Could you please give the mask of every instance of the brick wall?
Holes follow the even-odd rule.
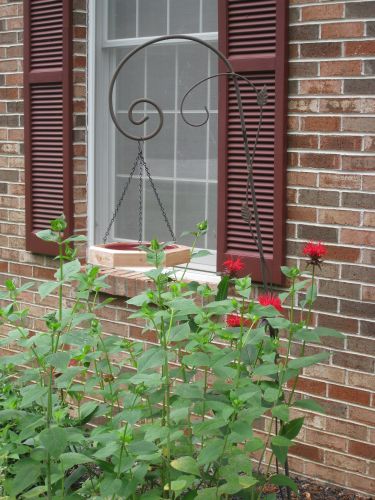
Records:
[[[375,252],[374,248],[375,130],[375,1],[322,1],[290,0],[290,64],[288,206],[288,263],[298,263],[302,244],[307,239],[321,239],[328,244],[329,256],[322,269],[319,284],[320,297],[314,316],[315,324],[336,327],[347,334],[344,345],[331,341],[332,357],[329,364],[309,368],[300,382],[299,391],[312,395],[327,408],[326,416],[311,414],[290,463],[295,472],[362,492],[371,492],[375,490],[374,444],[375,398],[371,391],[374,387],[375,335]],[[0,279],[11,276],[20,281],[52,278],[54,264],[46,257],[28,254],[24,249],[24,185],[22,90],[22,1],[0,1]],[[76,230],[85,230],[87,217],[86,192],[86,105],[87,31],[86,0],[74,0],[74,184]],[[141,336],[141,326],[129,324],[127,311],[122,297],[101,311],[105,331],[124,336]],[[37,328],[41,323],[39,319],[55,302],[52,296],[41,302],[34,292],[28,291],[23,297],[31,312],[30,328]],[[115,280],[114,285],[130,294],[145,285],[123,277],[125,284]]]

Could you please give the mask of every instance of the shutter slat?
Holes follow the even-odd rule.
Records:
[[[287,0],[219,0],[219,48],[228,58],[235,68],[239,67],[236,61],[241,60],[241,74],[250,80],[258,90],[267,87],[268,99],[263,111],[263,121],[253,165],[253,176],[264,252],[272,283],[282,283],[280,268],[283,260],[284,236],[284,210],[285,134],[286,28]],[[246,200],[247,166],[237,99],[233,80],[219,82],[219,218],[222,222],[218,229],[218,267],[221,271],[223,263],[229,256],[239,256],[245,261],[245,273],[250,273],[255,281],[261,281],[259,253],[247,223],[242,219],[241,210]],[[238,80],[248,136],[249,146],[252,151],[259,121],[259,108],[254,90],[243,80]],[[257,58],[256,71],[252,62]],[[251,198],[248,205],[251,211],[252,205]]]
[[[25,122],[26,197],[26,216],[27,234],[26,241],[27,249],[38,253],[55,254],[57,248],[36,238],[36,231],[48,228],[50,221],[64,213],[68,223],[67,233],[71,233],[73,228],[71,155],[72,155],[72,29],[72,0],[24,0],[25,41],[24,46]]]

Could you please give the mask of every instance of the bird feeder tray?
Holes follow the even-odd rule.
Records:
[[[115,268],[120,267],[148,267],[151,265],[147,260],[147,256],[146,252],[138,248],[139,244],[137,243],[118,242],[108,243],[109,244],[95,245],[90,247],[88,261],[89,263],[103,267]],[[177,244],[171,244],[164,249],[165,259],[164,263],[165,267],[170,267],[181,264],[188,263],[190,260],[191,251],[190,247]],[[140,244],[148,247],[148,242]]]

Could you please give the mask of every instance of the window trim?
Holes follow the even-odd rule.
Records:
[[[103,87],[97,77],[96,64],[96,52],[99,47],[108,54],[108,49],[136,46],[156,38],[154,36],[124,39],[109,40],[107,16],[108,10],[108,0],[99,3],[95,0],[88,0],[89,13],[88,18],[88,53],[87,86],[87,171],[88,179],[87,184],[88,212],[88,245],[95,245],[95,221],[97,217],[96,209],[95,188],[97,182],[98,170],[96,166],[99,161],[95,152],[96,123],[95,116],[96,97],[97,88]],[[213,275],[217,273],[217,249],[214,250],[214,263],[196,263],[190,268],[191,272],[199,273],[203,275]],[[114,172],[110,172],[108,176],[103,176],[103,190],[108,192],[108,200],[109,214],[114,203],[113,197],[114,193],[110,186],[109,180],[114,178]],[[208,41],[218,41],[218,31],[213,32],[197,33],[188,34]],[[99,14],[99,8],[103,19],[103,29],[99,32],[96,28],[96,21]],[[158,45],[181,43],[185,40],[165,40]],[[111,66],[110,57],[106,57],[102,64]],[[130,241],[126,238],[122,239],[118,238],[119,241]],[[110,134],[112,128],[108,125],[108,133]],[[108,122],[110,122],[109,113],[107,114]],[[114,162],[108,162],[114,166]],[[105,74],[105,70],[101,74]]]

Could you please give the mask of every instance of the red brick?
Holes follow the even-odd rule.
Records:
[[[315,430],[311,429],[306,429],[306,441],[316,446],[319,446],[340,451],[346,451],[346,439],[343,439],[342,437],[330,435],[325,432]]]
[[[373,56],[375,52],[375,40],[367,40],[365,41],[361,41],[345,42],[344,46],[344,50],[345,56]]]
[[[318,137],[315,135],[301,135],[291,134],[289,135],[288,136],[288,145],[291,149],[292,148],[313,149],[318,147]]]
[[[363,145],[364,151],[374,151],[375,153],[375,137],[371,136],[365,136],[363,139]]]
[[[302,21],[325,20],[343,18],[344,16],[344,4],[334,4],[332,5],[322,5],[303,7],[302,10]]]
[[[375,479],[372,477],[366,477],[362,474],[360,475],[350,474],[346,472],[345,474],[347,482],[347,486],[356,492],[363,492],[367,498],[371,499],[372,498],[366,495],[372,495],[375,490]]]
[[[347,151],[360,150],[362,143],[362,138],[357,136],[345,136],[343,135],[331,136],[326,135],[321,137],[320,144],[320,148],[324,149],[333,150],[342,150]]]
[[[362,62],[358,60],[359,61],[334,61],[320,62],[320,76],[361,76]]]
[[[310,460],[318,461],[318,462],[323,460],[323,450],[320,448],[313,446],[308,445],[301,443],[297,443],[297,444],[293,446],[290,448],[290,452],[292,455],[296,455],[300,457],[306,458]]]
[[[375,421],[375,411],[373,410],[372,410],[354,406],[349,408],[349,418],[352,420],[356,422],[361,422],[368,425],[373,426]]]
[[[340,124],[341,120],[339,117],[317,116],[311,117],[303,117],[301,120],[301,130],[306,131],[323,131],[332,132],[340,130]]]
[[[336,420],[331,418],[327,419],[326,430],[333,433],[345,436],[349,436],[353,438],[358,439],[366,440],[367,436],[367,428],[364,426],[358,424],[340,420]]]
[[[366,458],[371,460],[375,460],[375,445],[373,445],[361,442],[355,441],[349,441],[349,447],[348,451],[352,454],[361,457]]]
[[[354,245],[375,246],[375,231],[356,230],[348,229],[342,229],[340,241],[343,243],[352,244]]]
[[[352,132],[375,132],[375,118],[365,117],[344,117],[342,123],[342,130]]]
[[[341,159],[340,155],[336,154],[321,153],[309,152],[301,152],[299,156],[300,160],[300,166],[305,168],[334,169],[339,169],[341,164]]]
[[[340,454],[328,451],[326,451],[325,458],[326,462],[335,467],[340,468],[344,470],[348,470],[365,474],[367,469],[367,464],[365,460],[362,460],[351,457],[346,454]],[[325,440],[330,441],[334,436],[329,436],[329,438]]]
[[[372,373],[374,369],[374,360],[369,357],[357,355],[355,354],[342,352],[338,352],[333,354],[333,364],[337,366],[347,367],[348,368],[366,372]]]
[[[317,95],[338,94],[342,93],[341,92],[341,80],[314,80],[304,80],[300,82],[300,95],[308,94]]]
[[[290,206],[287,210],[287,218],[295,221],[316,222],[317,219],[316,214],[317,213],[316,209],[309,207],[294,206]]]
[[[373,391],[373,390],[375,386],[375,375],[369,374],[360,373],[353,371],[349,371],[348,374],[348,381],[349,385],[357,387],[361,387],[368,390]],[[357,436],[353,436],[357,438],[359,437]]]
[[[303,99],[294,98],[288,100],[288,106],[290,111],[292,112],[296,112],[300,113],[307,112],[317,113],[319,109],[319,101],[316,99],[307,99],[309,98]]]
[[[360,224],[360,212],[349,210],[327,209],[319,209],[318,222],[325,224],[330,224],[347,225],[354,226]]]
[[[289,65],[288,70],[290,78],[303,77],[318,77],[318,62],[290,62]]]
[[[304,186],[315,187],[316,185],[317,175],[313,173],[301,172],[289,172],[288,175],[288,186]]]
[[[367,191],[374,191],[375,189],[375,176],[371,175],[364,175],[362,178],[362,190]]]
[[[374,228],[375,228],[375,213],[373,212],[369,212],[364,214],[363,225],[367,227]]]
[[[342,168],[346,170],[353,171],[358,171],[356,170],[365,171],[373,171],[375,164],[375,155],[369,156],[356,156],[346,155],[342,157]],[[366,179],[372,187],[372,181],[375,184],[375,177],[371,179],[370,177]],[[371,186],[371,189],[367,190],[372,190]]]
[[[326,387],[327,387],[326,383],[302,377],[300,377],[297,384],[297,391],[306,393],[314,395],[326,396]],[[293,385],[292,380],[287,386],[292,387]]]
[[[20,276],[32,277],[33,275],[33,267],[30,265],[21,264],[10,262],[9,265],[9,273],[13,275]]]
[[[361,180],[359,176],[344,174],[320,174],[319,179],[319,187],[324,187],[351,189],[360,189],[361,185]]]
[[[352,38],[361,37],[364,33],[364,28],[365,24],[361,22],[352,22],[340,23],[336,22],[331,24],[329,23],[321,25],[321,39]]]
[[[374,287],[368,286],[363,285],[362,290],[362,300],[366,301],[375,302],[375,285]],[[374,386],[375,388],[375,383]]]
[[[359,262],[360,256],[360,249],[356,248],[340,246],[325,245],[327,246],[327,260],[333,260],[343,262],[352,262],[354,263]]]
[[[370,392],[362,391],[357,389],[353,389],[348,387],[336,385],[328,385],[328,397],[331,398],[349,402],[365,406],[368,406],[370,401]]]
[[[320,111],[324,113],[338,112],[339,113],[353,113],[365,112],[366,107],[363,108],[364,100],[360,99],[338,98],[322,98],[320,101]],[[375,110],[375,99],[373,105]]]
[[[340,368],[327,366],[325,365],[318,364],[304,369],[304,376],[315,379],[321,379],[326,380],[332,382],[340,383],[344,383],[345,379],[345,370]]]

